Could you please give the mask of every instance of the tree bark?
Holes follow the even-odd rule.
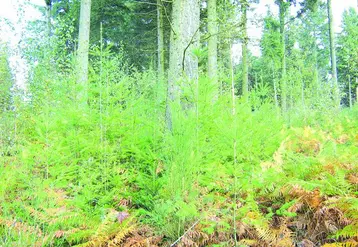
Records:
[[[79,30],[78,52],[77,57],[77,84],[81,85],[81,89],[78,95],[79,101],[86,103],[88,97],[87,93],[88,83],[88,60],[89,46],[90,24],[91,0],[82,0],[81,3]]]
[[[302,71],[300,66],[299,70],[300,76],[301,86],[301,102],[304,109],[305,107],[305,83],[304,79],[301,75],[302,75]]]
[[[358,104],[358,77],[356,77],[356,86],[357,84],[356,89],[356,104]]]
[[[349,106],[351,109],[353,104],[352,103],[352,92],[351,81],[351,77],[352,76],[348,75],[348,80],[349,86],[348,84],[349,88]]]
[[[50,39],[51,33],[51,5],[47,5],[46,8],[47,25],[47,31],[48,39]]]
[[[334,26],[334,23],[332,11],[332,7],[331,0],[327,0],[327,7],[329,23],[329,30],[330,50],[331,70],[332,75],[333,87],[333,97],[338,108],[340,104],[339,90],[337,75],[336,56],[335,45]]]
[[[164,45],[164,35],[163,16],[163,9],[162,2],[161,0],[157,0],[157,35],[158,35],[157,40],[158,52],[157,57],[158,55],[157,62],[157,66],[158,78],[159,80],[163,80],[164,76],[165,68],[164,58],[165,60]]]
[[[248,102],[248,85],[249,81],[248,80],[248,46],[247,25],[247,12],[248,4],[247,0],[243,0],[241,4],[242,12],[242,26],[243,30],[242,43],[242,56],[243,72],[242,93],[243,98],[245,102]]]
[[[208,32],[209,36],[208,43],[208,76],[212,81],[215,87],[218,88],[218,70],[217,53],[218,41],[217,34],[218,36],[217,14],[217,4],[216,0],[208,0],[207,4],[208,8]]]
[[[274,98],[276,110],[279,111],[279,106],[277,92],[276,79],[275,72],[275,68],[273,64],[273,63],[271,64],[272,72],[273,83],[274,91]]]
[[[319,92],[321,88],[320,83],[319,73],[318,64],[318,57],[317,46],[318,45],[314,44],[314,57],[315,61],[314,68],[314,75],[316,90],[316,95],[318,100],[319,94]],[[316,41],[316,35],[314,35],[315,39]]]
[[[167,128],[172,131],[172,122],[171,103],[175,101],[180,101],[180,87],[186,85],[179,85],[183,82],[192,80],[197,82],[198,78],[198,59],[192,52],[194,48],[198,47],[199,41],[200,8],[199,4],[199,0],[174,0],[172,10],[172,26],[170,44],[169,64],[168,83],[167,96],[166,119]]]
[[[283,114],[285,114],[287,110],[287,96],[286,67],[286,54],[285,56],[286,51],[285,36],[285,23],[287,7],[286,8],[286,3],[284,0],[280,0],[279,3],[279,16],[280,24],[281,44],[281,105]]]

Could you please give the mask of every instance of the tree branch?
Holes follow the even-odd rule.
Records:
[[[184,48],[182,63],[182,71],[184,71],[185,67],[185,58],[187,49],[189,48],[191,44],[197,41],[198,40],[194,40],[195,35],[196,35],[200,28],[200,26],[199,26],[191,38],[191,39],[185,49]]]

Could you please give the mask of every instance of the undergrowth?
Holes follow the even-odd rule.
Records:
[[[0,171],[2,179],[0,186],[0,246],[170,246],[173,242],[177,246],[357,246],[358,218],[357,211],[358,163],[358,108],[339,112],[296,109],[289,113],[289,120],[282,118],[272,102],[266,100],[255,104],[254,110],[237,98],[236,114],[232,115],[230,95],[223,94],[217,100],[213,100],[214,91],[207,79],[201,78],[197,89],[194,83],[184,95],[190,106],[187,110],[173,104],[173,132],[167,132],[165,125],[165,85],[151,72],[140,73],[133,70],[130,74],[115,69],[122,65],[121,58],[109,55],[99,62],[94,53],[89,100],[86,106],[76,104],[75,92],[77,88],[72,76],[49,78],[42,67],[36,68],[31,91],[31,99],[26,101],[14,98],[15,108],[1,112]]]

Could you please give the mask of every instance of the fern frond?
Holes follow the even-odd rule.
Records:
[[[275,242],[276,240],[276,234],[268,228],[256,227],[256,230],[258,234],[258,237],[266,242],[271,243]]]
[[[358,242],[353,240],[351,241],[340,243],[332,243],[326,244],[320,247],[356,247],[358,244]]]
[[[242,245],[249,246],[253,246],[257,244],[258,242],[257,240],[249,239],[243,239],[239,241],[239,244]]]
[[[341,230],[336,233],[335,237],[337,238],[341,237],[346,238],[351,238],[358,237],[358,223],[354,224],[352,224],[345,227]]]
[[[124,241],[125,237],[127,237],[130,233],[134,231],[136,227],[134,226],[136,225],[130,225],[125,228],[121,228],[120,231],[117,232],[114,237],[110,242],[109,240],[109,244],[115,244],[113,245],[119,244]]]
[[[128,219],[121,223],[114,221],[114,223],[110,213],[98,228],[94,235],[90,239],[90,240],[85,243],[80,244],[75,246],[80,247],[95,247],[119,245],[124,241],[125,237],[129,236],[135,229],[137,227],[132,222],[133,218]]]

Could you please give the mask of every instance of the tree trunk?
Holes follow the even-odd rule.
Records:
[[[234,163],[233,164],[235,169],[237,166],[237,134],[236,127],[237,129],[236,112],[236,103],[235,88],[234,73],[232,57],[232,50],[230,46],[230,60],[229,64],[231,83],[231,88],[232,106],[233,126],[234,130],[233,143],[233,159]],[[233,215],[234,235],[235,246],[238,246],[237,233],[236,222],[237,216],[236,207],[234,207]],[[234,187],[236,191],[237,183],[237,177],[235,172],[234,181]],[[234,198],[235,203],[237,200],[237,194],[235,191]]]
[[[56,67],[51,58],[54,57],[51,55],[52,49],[51,37],[52,33],[51,16],[51,4],[47,4],[46,7],[47,26],[47,45],[46,45],[48,50],[46,51],[47,61],[48,71],[53,75],[55,75],[56,74],[55,69]]]
[[[348,75],[348,78],[349,82],[348,80],[349,86],[348,84],[349,88],[349,107],[352,108],[352,104],[353,106],[352,101],[352,92],[351,81],[351,77],[352,76]]]
[[[318,57],[317,46],[318,45],[314,44],[314,57],[315,61],[314,68],[314,75],[316,90],[316,96],[318,100],[320,89],[321,89],[320,82],[319,74],[318,63]]]
[[[279,111],[279,106],[278,102],[277,89],[276,82],[275,69],[273,63],[272,65],[272,76],[273,80],[274,94],[275,108],[276,106],[277,111]]]
[[[87,102],[87,98],[88,70],[88,60],[89,46],[90,24],[91,0],[82,0],[81,3],[80,17],[79,30],[79,35],[77,65],[77,83],[81,85],[81,90],[79,93],[78,97],[80,101],[85,103]]]
[[[358,104],[358,77],[356,77],[356,86],[357,84],[356,89],[356,104]]]
[[[212,81],[216,89],[217,87],[218,89],[218,70],[217,53],[218,41],[217,34],[218,36],[217,15],[217,5],[216,0],[208,0],[207,4],[208,8],[208,32],[209,36],[208,43],[208,76]]]
[[[50,40],[51,32],[51,15],[52,1],[50,0],[45,0],[46,5],[46,9],[47,25],[47,29],[48,37]]]
[[[199,31],[200,13],[199,0],[174,0],[172,10],[172,26],[170,44],[169,64],[168,83],[167,97],[166,118],[166,123],[169,130],[172,130],[171,108],[170,104],[175,101],[180,101],[180,83],[189,80],[193,80],[197,82],[198,78],[198,59],[193,53],[194,48],[198,47],[199,41]]]
[[[285,20],[287,8],[285,3],[284,0],[280,0],[279,5],[279,16],[280,24],[281,44],[281,105],[283,114],[285,114],[287,110],[287,91],[286,72],[286,59],[285,52],[286,54],[285,33]]]
[[[305,83],[304,79],[301,75],[302,75],[302,71],[300,67],[299,70],[300,76],[301,78],[300,77],[301,83],[301,103],[303,107],[304,109],[305,107]]]
[[[243,73],[242,91],[242,95],[243,97],[245,102],[248,102],[248,45],[247,26],[247,12],[248,4],[247,0],[243,0],[241,5],[242,7],[242,27],[243,31],[242,44],[242,53]]]
[[[164,61],[165,57],[164,48],[164,35],[163,16],[163,9],[162,2],[161,0],[157,0],[157,32],[158,37],[157,42],[158,50],[157,67],[158,79],[163,81],[165,69]]]
[[[330,50],[331,70],[332,75],[333,87],[333,96],[337,107],[339,107],[340,101],[338,83],[337,75],[336,58],[335,45],[334,26],[332,10],[331,0],[327,0],[327,7],[329,23],[329,30]]]
[[[50,39],[51,33],[51,5],[48,5],[46,8],[47,25],[47,34],[49,39]]]
[[[231,50],[232,44],[231,39],[227,39],[222,41],[223,45],[222,46],[222,53],[220,57],[219,55],[219,59],[221,60],[222,65],[221,69],[224,76],[224,78],[220,78],[220,95],[223,95],[228,92],[226,91],[229,89],[228,84],[229,86],[228,82],[231,75],[230,69],[231,57]]]
[[[233,66],[232,55],[232,51],[230,48],[230,62],[229,67],[230,71],[231,87],[232,106],[232,114],[234,115],[236,114],[236,110],[235,89],[234,72]]]

